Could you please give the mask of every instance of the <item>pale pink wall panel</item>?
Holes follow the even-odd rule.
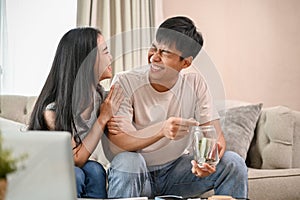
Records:
[[[223,79],[227,99],[233,99],[251,102],[263,102],[265,107],[280,105],[285,105],[296,110],[300,110],[300,1],[296,0],[253,0],[249,1],[231,0],[163,0],[163,12],[164,18],[177,15],[185,15],[191,17],[199,28],[205,39],[205,43],[204,47],[215,64]]]

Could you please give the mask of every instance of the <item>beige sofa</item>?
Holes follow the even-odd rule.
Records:
[[[249,199],[254,200],[265,200],[300,199],[300,124],[300,112],[292,110],[286,107],[278,106],[277,107],[263,108],[256,123],[256,127],[253,139],[247,155],[247,164],[249,168]],[[23,129],[28,122],[31,110],[35,101],[36,97],[32,97],[12,95],[0,95],[0,101],[1,105],[0,110],[0,129],[6,131],[14,131]],[[96,159],[106,165],[107,161],[100,154]]]

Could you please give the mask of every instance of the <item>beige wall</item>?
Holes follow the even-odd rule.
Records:
[[[204,36],[205,42],[204,47],[208,54],[215,64],[223,80],[227,99],[233,99],[251,102],[263,102],[265,107],[280,105],[285,105],[293,109],[300,110],[300,0],[224,0],[163,0],[163,14],[164,18],[177,15],[183,15],[188,16],[194,20],[197,26]]]

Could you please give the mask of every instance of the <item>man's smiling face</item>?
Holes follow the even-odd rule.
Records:
[[[171,45],[171,46],[163,44],[158,44],[157,42],[153,42],[148,52],[148,62],[150,65],[150,70],[149,74],[150,82],[155,84],[159,84],[164,86],[166,87],[171,83],[176,82],[177,78],[178,78],[178,74],[184,67],[185,62],[183,58],[181,57],[182,53],[175,48],[175,45]]]

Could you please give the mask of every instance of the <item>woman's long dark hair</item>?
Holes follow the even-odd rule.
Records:
[[[63,36],[59,43],[54,59],[51,70],[40,94],[35,104],[29,123],[28,130],[48,130],[43,114],[47,105],[55,101],[56,107],[55,130],[60,131],[68,131],[73,133],[74,129],[74,115],[80,114],[86,107],[92,99],[92,91],[91,86],[97,83],[94,66],[97,53],[97,40],[98,34],[102,34],[99,30],[89,27],[81,28],[72,29]],[[74,106],[78,106],[74,114]]]

